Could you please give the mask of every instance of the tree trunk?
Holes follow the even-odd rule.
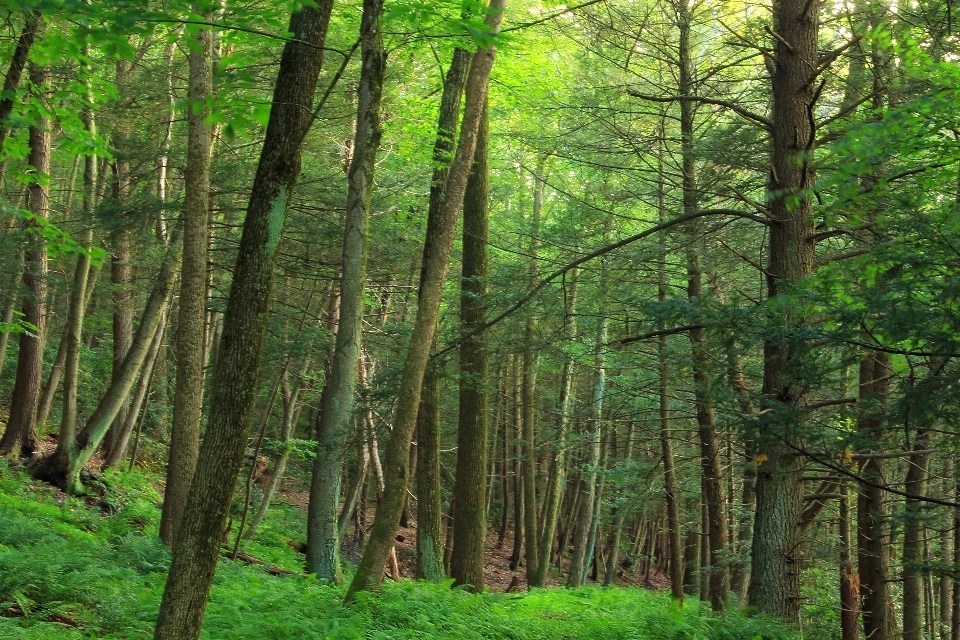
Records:
[[[369,216],[377,154],[381,138],[380,107],[386,59],[382,38],[381,23],[383,0],[364,0],[360,31],[362,59],[361,74],[357,91],[358,106],[353,155],[348,172],[348,183],[340,284],[340,320],[332,356],[332,364],[318,430],[317,454],[313,464],[310,498],[317,505],[311,509],[308,521],[307,562],[308,572],[317,574],[317,578],[341,584],[343,579],[339,555],[338,508],[342,462],[345,453],[357,382],[363,315]]]
[[[54,453],[34,469],[35,476],[55,484],[68,493],[81,495],[85,492],[80,477],[83,467],[102,443],[107,433],[126,401],[149,350],[172,291],[179,269],[180,236],[173,236],[165,254],[154,286],[148,298],[138,327],[130,348],[117,374],[74,442],[59,442]]]
[[[604,586],[608,586],[614,583],[619,564],[619,555],[622,538],[622,533],[625,517],[625,505],[617,505],[611,526],[606,567],[605,571]],[[629,424],[624,447],[623,462],[628,465],[632,460],[633,456],[633,443],[635,432],[635,423],[631,420]],[[681,578],[680,587],[680,593],[682,599],[682,550],[679,544],[676,545],[679,550],[679,565],[671,565],[680,567],[679,574]],[[668,534],[668,546],[672,539]],[[672,551],[671,547],[668,551]]]
[[[23,27],[12,56],[4,81],[0,103],[0,149],[1,151],[10,128],[8,120],[13,111],[16,100],[16,91],[20,84],[23,72],[27,65],[30,49],[37,38],[43,33],[44,25],[40,9],[35,9],[25,15]],[[7,163],[5,156],[0,163],[0,188],[3,185]]]
[[[903,585],[902,602],[903,640],[921,640],[924,636],[924,562],[923,545],[926,532],[923,522],[923,500],[907,497],[905,505],[902,554],[902,581]],[[908,493],[922,497],[926,492],[929,467],[929,458],[925,451],[929,445],[929,432],[920,428],[914,438],[914,451],[909,457],[904,489]]]
[[[841,610],[841,640],[859,640],[860,629],[859,624],[859,579],[854,571],[852,562],[847,562],[845,566],[841,568],[840,592]]]
[[[160,538],[166,544],[172,547],[182,517],[197,461],[205,379],[204,362],[204,348],[208,267],[210,170],[212,143],[212,126],[207,120],[209,116],[208,100],[213,90],[213,42],[211,28],[200,28],[194,37],[196,41],[189,49],[187,166],[184,177],[184,217],[182,269],[176,332],[176,372],[169,452],[163,505],[160,526]]]
[[[485,102],[476,138],[473,163],[464,198],[463,217],[463,246],[460,313],[461,329],[457,466],[453,492],[456,497],[453,516],[457,532],[451,560],[451,575],[455,585],[468,585],[471,591],[482,593],[484,585],[484,546],[486,530],[486,514],[485,495],[487,484],[488,397],[487,393],[488,371],[486,336],[482,328],[486,320],[485,306],[487,271],[488,209],[488,110]]]
[[[358,590],[378,589],[382,582],[382,569],[392,549],[398,521],[408,486],[408,460],[410,443],[416,421],[422,382],[438,320],[443,287],[446,277],[459,211],[462,205],[476,144],[489,76],[494,61],[495,47],[479,48],[474,58],[466,85],[466,101],[459,142],[447,182],[447,192],[438,219],[435,249],[424,261],[419,304],[401,379],[392,435],[387,447],[385,473],[388,479],[367,546],[346,596],[349,601]],[[488,13],[487,26],[497,34],[502,17],[503,0],[493,0]]]
[[[809,63],[818,57],[819,0],[781,0],[774,4],[774,61],[770,172],[767,189],[771,220],[767,272],[767,294],[772,300],[783,292],[783,284],[794,285],[813,271],[814,244],[808,240],[814,233],[812,198],[814,175],[812,160],[816,135],[813,119],[816,98]],[[783,339],[768,338],[764,346],[764,372],[763,391],[767,404],[757,448],[765,458],[758,470],[756,515],[752,551],[752,574],[748,600],[759,612],[798,623],[800,607],[799,578],[801,531],[797,525],[802,506],[801,460],[784,442],[794,439],[798,417],[795,408],[802,404],[802,386],[792,381],[791,372],[800,368],[796,361],[807,357],[806,349],[788,346]],[[802,328],[804,321],[789,311],[783,316],[781,334]]]
[[[306,5],[292,15],[289,32],[300,35],[298,40],[286,42],[280,62],[268,126],[251,194],[228,299],[218,361],[212,377],[208,423],[183,516],[173,547],[173,557],[158,617],[154,640],[194,640],[199,636],[204,611],[219,553],[219,546],[236,477],[241,465],[257,390],[256,383],[264,337],[274,267],[289,204],[299,174],[301,146],[310,123],[310,111],[322,61],[322,53],[333,2],[325,0],[317,6]]]
[[[424,377],[422,396],[417,419],[417,454],[419,458],[416,471],[417,516],[416,565],[416,578],[439,583],[446,577],[443,566],[443,526],[440,473],[440,381],[435,367],[428,367]]]
[[[518,354],[512,354],[512,362],[513,430],[513,473],[514,517],[513,547],[509,563],[510,571],[518,571],[523,557],[523,542],[525,538],[524,523],[524,496],[522,482],[522,391],[521,359]]]
[[[577,333],[576,312],[578,271],[574,269],[570,273],[569,288],[564,294],[565,308],[564,313],[565,349],[564,364],[561,376],[557,431],[552,445],[544,445],[552,448],[546,494],[544,498],[544,514],[542,525],[543,530],[539,542],[539,555],[536,574],[530,585],[540,587],[544,586],[550,562],[565,486],[567,461],[566,460],[567,436],[572,419],[572,400],[574,384],[574,362],[573,343],[576,339]]]
[[[0,442],[0,455],[16,457],[32,457],[38,448],[36,418],[42,382],[42,369],[46,315],[47,286],[46,282],[47,262],[46,240],[36,230],[40,226],[26,219],[22,228],[29,234],[29,247],[26,251],[22,278],[26,291],[23,303],[21,321],[33,325],[36,329],[20,334],[16,377],[11,397],[11,406],[6,430]],[[30,127],[28,164],[34,168],[35,177],[28,187],[28,210],[41,219],[46,220],[49,209],[49,193],[46,185],[50,170],[51,148],[50,118],[40,114],[35,125]],[[36,91],[46,92],[50,79],[48,69],[31,63],[30,78]]]

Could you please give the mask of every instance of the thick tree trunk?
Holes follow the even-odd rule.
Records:
[[[420,299],[400,384],[393,431],[386,453],[385,475],[387,482],[367,546],[346,596],[348,600],[358,591],[379,588],[382,582],[382,570],[392,549],[397,526],[408,486],[408,462],[410,442],[415,426],[420,399],[421,386],[438,320],[443,287],[446,277],[459,211],[462,205],[476,144],[477,136],[487,92],[487,85],[496,49],[491,46],[477,50],[466,84],[465,110],[457,150],[450,168],[446,196],[438,220],[435,249],[424,261],[420,292]],[[498,33],[502,18],[503,0],[493,0],[488,13],[487,25],[494,34]]]
[[[816,134],[813,121],[816,95],[809,61],[817,59],[820,0],[780,0],[774,4],[774,59],[770,173],[767,186],[771,220],[767,274],[767,295],[772,299],[783,293],[784,285],[795,284],[812,272],[814,245],[809,239],[815,232],[811,191],[815,180],[812,159]],[[763,393],[768,401],[760,435],[772,434],[758,439],[758,449],[765,460],[758,470],[756,515],[752,551],[752,574],[748,600],[759,612],[798,623],[801,600],[799,594],[801,531],[798,522],[802,507],[801,460],[784,442],[794,439],[798,416],[795,408],[801,404],[802,387],[791,379],[791,371],[800,368],[796,361],[807,356],[805,350],[787,346],[782,339],[769,338],[764,346],[764,370]],[[787,312],[780,322],[787,331],[802,327],[804,319]]]
[[[348,172],[348,183],[340,284],[340,318],[319,426],[317,452],[313,465],[310,500],[315,503],[308,520],[307,561],[308,572],[317,574],[317,578],[341,584],[343,579],[339,556],[338,513],[341,470],[353,408],[359,366],[366,267],[369,216],[377,154],[381,140],[380,107],[386,59],[381,30],[383,0],[364,0],[360,31],[362,59],[361,74],[357,91],[358,106],[353,155]]]
[[[860,631],[859,620],[859,579],[854,571],[852,562],[848,562],[841,569],[840,590],[841,612],[841,640],[859,640]]]
[[[417,421],[417,454],[419,458],[416,473],[417,511],[416,578],[438,583],[445,578],[443,563],[443,525],[440,474],[440,379],[434,367],[429,367],[425,373],[421,400]]]
[[[204,336],[207,295],[209,229],[209,203],[212,132],[207,104],[213,90],[213,45],[211,28],[201,28],[195,33],[195,42],[189,49],[187,165],[184,178],[184,217],[182,269],[176,331],[176,374],[169,450],[164,497],[160,526],[160,539],[169,546],[173,546],[183,513],[197,461],[204,388]]]
[[[457,532],[451,560],[451,574],[455,585],[468,585],[473,592],[482,593],[484,585],[484,546],[486,530],[486,514],[488,415],[488,371],[486,335],[482,328],[486,320],[486,300],[488,220],[488,110],[485,102],[478,129],[473,163],[464,198],[463,215],[463,246],[460,311],[461,329],[457,463],[454,490],[456,508],[453,514]]]
[[[574,384],[574,355],[572,350],[577,334],[576,312],[578,272],[575,268],[570,274],[569,287],[564,295],[565,304],[564,325],[566,349],[560,383],[560,393],[556,434],[552,443],[544,446],[552,448],[548,479],[544,501],[544,515],[542,521],[542,535],[539,542],[539,556],[536,575],[530,585],[540,587],[544,586],[550,562],[565,486],[567,463],[566,457],[567,437],[572,420],[572,400]]]
[[[42,369],[46,315],[46,285],[47,257],[46,242],[36,230],[38,225],[25,220],[23,228],[29,235],[29,247],[25,254],[22,278],[26,291],[23,303],[21,321],[36,326],[36,331],[20,333],[17,369],[6,430],[0,442],[0,455],[18,457],[32,457],[36,451],[38,444],[36,417],[42,382]],[[51,147],[50,118],[41,114],[29,131],[29,155],[27,161],[35,170],[35,180],[28,185],[28,210],[45,221],[49,208],[49,197],[47,181],[50,171]],[[48,69],[31,63],[30,78],[36,90],[45,92],[50,79]]]
[[[242,460],[257,390],[257,377],[263,344],[274,268],[288,209],[299,172],[301,145],[310,124],[311,107],[322,61],[322,53],[333,0],[323,0],[318,6],[306,5],[292,15],[289,30],[300,38],[285,44],[278,71],[268,126],[251,194],[228,299],[218,361],[211,384],[209,420],[184,513],[173,546],[173,558],[165,588],[155,633],[155,640],[195,640],[199,634],[216,564],[232,491]]]

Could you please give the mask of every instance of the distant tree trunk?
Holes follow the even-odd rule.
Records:
[[[613,517],[608,543],[608,550],[607,561],[605,570],[604,585],[608,586],[614,583],[619,564],[619,559],[625,516],[625,505],[617,505]],[[628,428],[625,438],[623,458],[624,463],[629,464],[633,457],[635,430],[635,423],[631,420],[628,424]],[[682,552],[680,558],[680,574],[682,579]],[[682,581],[681,583],[681,595],[682,593]]]
[[[501,373],[499,393],[501,406],[500,417],[501,443],[499,472],[501,487],[501,520],[497,546],[498,550],[502,548],[508,531],[511,502],[510,497],[509,472],[510,458],[510,433],[511,429],[510,416],[512,414],[508,395],[509,385],[509,375],[507,366],[503,366]]]
[[[884,494],[876,485],[883,485],[885,474],[878,459],[869,458],[861,461],[859,475],[869,482],[860,483],[857,492],[857,531],[858,565],[861,586],[864,635],[868,640],[893,638],[896,622],[891,589],[891,575],[886,540],[885,514],[883,504]],[[879,352],[866,352],[860,363],[859,382],[859,393],[861,401],[882,406],[886,399],[889,384],[890,356]],[[882,409],[861,415],[857,427],[864,437],[875,440],[880,437]]]
[[[564,294],[565,307],[564,314],[564,326],[566,349],[560,383],[560,393],[556,436],[551,446],[552,454],[550,461],[549,474],[544,503],[544,515],[542,524],[537,571],[530,586],[540,587],[544,586],[550,563],[564,491],[566,476],[566,441],[572,418],[572,404],[574,372],[574,355],[572,347],[577,335],[576,311],[578,270],[572,269],[568,287]]]
[[[44,26],[40,9],[35,9],[25,15],[24,23],[10,62],[4,81],[0,103],[0,149],[1,151],[10,128],[8,120],[13,110],[16,100],[16,91],[20,84],[23,72],[27,65],[30,49],[37,38],[42,34]],[[7,163],[5,156],[0,162],[0,188],[3,185]]]
[[[488,371],[486,335],[482,328],[486,320],[488,213],[488,107],[484,104],[477,133],[472,167],[465,193],[463,211],[463,246],[460,311],[461,329],[457,466],[453,492],[456,498],[453,516],[457,532],[451,560],[451,575],[455,585],[468,585],[470,590],[481,594],[484,586],[484,546],[486,530],[487,449],[488,431]]]
[[[774,4],[774,59],[770,168],[767,188],[770,217],[768,262],[767,267],[767,297],[774,299],[783,293],[783,284],[792,285],[813,272],[814,244],[809,240],[815,232],[812,199],[814,172],[812,160],[816,136],[813,114],[816,99],[809,61],[817,59],[820,0],[782,0]],[[797,525],[802,508],[801,459],[783,442],[795,438],[795,422],[801,419],[795,408],[802,403],[802,386],[790,379],[799,359],[806,358],[805,350],[786,345],[783,338],[768,338],[764,346],[764,371],[763,392],[768,404],[760,433],[772,435],[758,440],[758,448],[765,460],[758,470],[757,505],[752,551],[752,574],[748,600],[760,613],[776,616],[797,624],[800,610],[800,529]],[[784,313],[780,334],[802,327],[804,320],[789,311]]]
[[[317,6],[305,5],[292,15],[289,30],[300,38],[285,44],[280,62],[268,126],[251,194],[228,299],[218,361],[211,384],[209,420],[187,502],[173,547],[173,555],[155,632],[155,640],[194,640],[199,637],[203,615],[219,553],[219,542],[224,529],[230,499],[242,460],[257,390],[257,378],[265,332],[273,272],[290,201],[299,174],[301,146],[310,122],[311,105],[322,61],[322,54],[333,1],[324,0]]]
[[[23,304],[21,321],[36,326],[36,331],[20,333],[17,369],[6,430],[0,442],[0,455],[15,457],[32,457],[38,448],[36,417],[42,381],[42,369],[46,315],[46,285],[47,257],[46,242],[36,229],[39,225],[25,220],[23,228],[29,235],[29,247],[26,252],[22,277],[26,292]],[[46,220],[49,208],[49,197],[47,181],[50,171],[51,147],[50,118],[41,114],[29,131],[29,155],[27,161],[35,172],[28,187],[28,210],[41,219]],[[50,79],[48,69],[31,63],[30,79],[37,91],[46,92]],[[40,100],[47,101],[43,95]]]
[[[539,556],[539,528],[537,508],[535,426],[535,397],[538,355],[534,345],[534,336],[536,325],[536,317],[531,309],[526,322],[524,340],[522,382],[522,453],[521,466],[523,493],[524,519],[524,539],[527,583],[529,587],[535,583],[538,570]],[[541,162],[534,176],[534,199],[531,220],[528,275],[531,287],[536,280],[538,269],[537,259],[540,219],[544,189],[543,162]]]
[[[567,587],[579,587],[583,585],[585,573],[591,558],[589,539],[594,533],[594,512],[599,490],[598,483],[598,471],[601,463],[602,447],[602,415],[605,392],[605,353],[607,338],[606,316],[601,312],[597,319],[597,330],[594,357],[594,385],[590,403],[591,414],[588,423],[586,436],[589,446],[584,475],[581,482],[582,505],[573,536],[574,551],[571,559],[567,583]],[[606,261],[602,261],[600,269],[599,302],[601,309],[606,295]],[[609,237],[609,218],[605,225],[604,239]]]
[[[742,556],[751,547],[756,499],[756,474],[757,466],[754,458],[756,454],[753,442],[748,439],[744,444],[745,456],[741,486],[741,521],[737,536],[738,544],[738,554]],[[728,373],[730,380],[730,387],[734,389],[739,397],[739,406],[741,414],[746,417],[753,415],[754,411],[746,390],[739,358],[736,354],[731,354],[729,358]],[[749,584],[750,570],[749,559],[739,559],[734,563],[731,579],[731,590],[737,595],[739,603],[745,602]]]
[[[523,542],[525,537],[524,524],[524,496],[522,482],[522,402],[521,359],[518,354],[512,354],[512,378],[513,414],[512,418],[513,438],[513,466],[514,522],[513,546],[509,564],[510,571],[518,571],[523,557]]]
[[[902,599],[903,640],[921,640],[924,636],[924,558],[923,547],[926,531],[923,525],[923,500],[907,497],[905,506],[902,553],[902,576],[903,586]],[[929,432],[920,427],[914,437],[914,451],[909,458],[904,488],[907,493],[919,496],[926,495],[929,466],[929,455],[925,451],[929,446]]]
[[[115,378],[105,392],[93,413],[89,416],[83,429],[77,436],[75,443],[59,442],[53,454],[33,470],[35,476],[53,483],[68,493],[80,495],[85,492],[80,477],[82,469],[102,443],[112,424],[126,400],[145,359],[161,320],[163,311],[169,300],[179,269],[180,238],[178,234],[172,237],[162,262],[160,270],[141,316],[140,322],[130,348]]]
[[[443,287],[447,272],[459,210],[462,205],[474,153],[491,68],[493,64],[495,47],[479,48],[475,55],[466,85],[465,110],[456,153],[451,164],[446,197],[439,215],[435,249],[425,258],[420,290],[420,299],[400,384],[392,435],[387,447],[385,470],[387,481],[367,546],[346,596],[349,601],[357,591],[379,588],[382,583],[382,570],[393,547],[397,527],[408,485],[408,460],[410,443],[416,421],[422,382],[438,320]],[[497,34],[502,17],[503,0],[493,0],[487,18],[487,27]]]
[[[939,620],[940,624],[939,635],[942,640],[951,640],[952,612],[952,599],[954,590],[956,586],[953,577],[944,572],[939,579]],[[953,561],[953,539],[950,530],[940,532],[940,545],[943,561],[948,563]],[[954,471],[953,461],[949,459],[944,463],[942,478],[941,495],[946,496],[950,495],[953,483]]]
[[[166,544],[172,547],[182,517],[197,461],[204,388],[204,349],[208,267],[210,174],[212,139],[208,102],[213,90],[213,42],[211,28],[200,28],[194,37],[196,41],[189,49],[189,59],[187,163],[184,179],[184,217],[182,269],[176,331],[176,371],[170,442],[163,505],[160,524],[160,538]]]
[[[332,364],[318,430],[317,455],[313,464],[310,499],[317,504],[308,517],[307,568],[321,579],[341,584],[343,580],[339,554],[338,511],[342,462],[345,453],[357,382],[363,315],[369,216],[377,154],[381,140],[380,107],[386,60],[381,28],[383,0],[364,0],[360,32],[362,60],[357,96],[358,104],[353,156],[349,168],[340,285],[340,320],[332,356]]]
[[[417,419],[417,454],[419,458],[416,471],[417,517],[416,563],[416,578],[438,583],[445,578],[443,563],[443,525],[440,474],[440,381],[436,369],[430,366],[424,376],[422,396]]]

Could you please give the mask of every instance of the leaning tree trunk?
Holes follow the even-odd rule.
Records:
[[[489,76],[494,61],[495,47],[491,45],[476,52],[467,82],[465,109],[458,147],[451,166],[447,184],[447,195],[439,214],[435,249],[424,262],[419,304],[404,368],[401,378],[393,432],[386,451],[385,474],[387,481],[367,546],[346,596],[349,600],[358,591],[379,587],[382,583],[382,570],[393,547],[394,539],[408,485],[409,447],[416,421],[422,382],[438,320],[443,287],[446,277],[459,211],[462,205],[476,144]],[[487,18],[487,25],[493,34],[499,33],[504,0],[493,0]]]
[[[417,451],[418,459],[416,473],[417,517],[416,562],[416,578],[439,583],[445,578],[443,564],[443,539],[440,471],[440,379],[435,367],[429,367],[424,376],[422,396],[417,419]]]
[[[245,220],[226,311],[217,365],[212,379],[209,420],[184,513],[173,547],[173,556],[154,636],[156,640],[195,640],[199,634],[217,560],[231,495],[242,461],[254,405],[274,267],[290,201],[299,174],[301,145],[310,125],[311,103],[315,93],[333,0],[323,0],[318,6],[307,5],[292,14],[289,31],[300,37],[285,44],[278,71],[270,117]]]
[[[204,387],[204,348],[208,267],[208,230],[212,126],[207,120],[209,116],[208,98],[212,95],[213,57],[212,31],[209,27],[197,30],[189,56],[187,163],[184,178],[184,220],[182,269],[176,331],[176,374],[165,490],[160,525],[160,539],[169,546],[173,545],[183,512],[197,460]]]
[[[767,272],[768,298],[774,299],[813,271],[814,244],[809,240],[815,232],[811,194],[814,181],[812,158],[816,136],[813,119],[816,97],[810,62],[818,57],[819,0],[780,0],[774,4],[774,59],[770,170],[767,187],[770,210],[770,233]],[[763,392],[767,402],[757,446],[764,461],[758,468],[756,516],[752,550],[752,574],[748,600],[759,612],[798,623],[800,607],[800,529],[798,525],[802,504],[801,460],[786,443],[796,436],[798,416],[796,407],[802,405],[802,385],[791,380],[791,372],[801,368],[798,361],[806,357],[806,349],[788,346],[781,338],[768,338],[765,344]],[[804,320],[787,310],[781,320],[783,333],[802,329]]]
[[[130,348],[115,377],[74,442],[60,441],[52,455],[34,469],[34,476],[56,484],[68,493],[82,495],[85,491],[80,478],[81,471],[100,445],[124,404],[146,357],[161,320],[163,311],[169,300],[179,269],[180,235],[176,234],[171,239],[155,283],[142,313],[140,322]]]
[[[42,383],[42,369],[46,315],[46,286],[47,255],[45,239],[39,234],[39,225],[25,220],[23,228],[30,235],[29,242],[30,248],[26,251],[22,278],[26,291],[23,303],[21,321],[33,325],[36,329],[20,334],[16,377],[11,397],[11,406],[6,430],[0,442],[0,456],[30,457],[36,452],[38,445],[36,418]],[[42,220],[46,220],[49,208],[49,197],[46,177],[50,174],[51,147],[50,118],[41,114],[29,131],[29,154],[27,163],[34,168],[34,178],[28,187],[28,210]],[[48,69],[31,63],[30,78],[35,90],[45,92],[50,79]]]
[[[487,270],[488,210],[488,109],[485,103],[479,125],[472,168],[465,194],[463,210],[463,246],[460,311],[461,329],[458,430],[453,519],[456,529],[450,567],[454,585],[468,585],[473,592],[482,593],[484,585],[484,545],[486,530],[487,449],[488,431],[488,398],[487,393],[488,371],[486,336],[483,327],[486,321],[485,303]]]
[[[369,215],[377,153],[381,138],[380,107],[386,59],[381,28],[383,0],[364,0],[360,32],[362,58],[360,79],[357,91],[358,105],[353,157],[349,169],[340,286],[340,317],[325,396],[318,431],[317,455],[313,464],[310,498],[317,505],[311,509],[308,521],[307,568],[319,578],[341,584],[343,580],[339,554],[338,508],[342,462],[345,453],[357,382],[363,316]]]

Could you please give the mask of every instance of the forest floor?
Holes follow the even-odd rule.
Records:
[[[252,541],[245,541],[241,550],[266,564],[251,564],[221,560],[205,614],[203,640],[390,640],[413,637],[422,640],[660,640],[795,640],[794,632],[772,621],[731,611],[717,615],[692,600],[680,610],[664,592],[633,588],[536,589],[531,592],[499,593],[512,574],[506,566],[508,552],[495,549],[496,537],[490,537],[491,592],[475,595],[443,584],[388,580],[379,596],[363,594],[356,603],[343,604],[344,587],[332,587],[302,574],[303,558],[289,543],[306,538],[301,496],[295,490],[278,499]],[[0,460],[0,640],[150,639],[171,554],[158,538],[160,491],[156,474],[108,472],[98,478],[104,494],[74,499],[44,483],[33,481],[22,469]],[[411,529],[399,551],[410,576],[408,541],[416,537]]]

